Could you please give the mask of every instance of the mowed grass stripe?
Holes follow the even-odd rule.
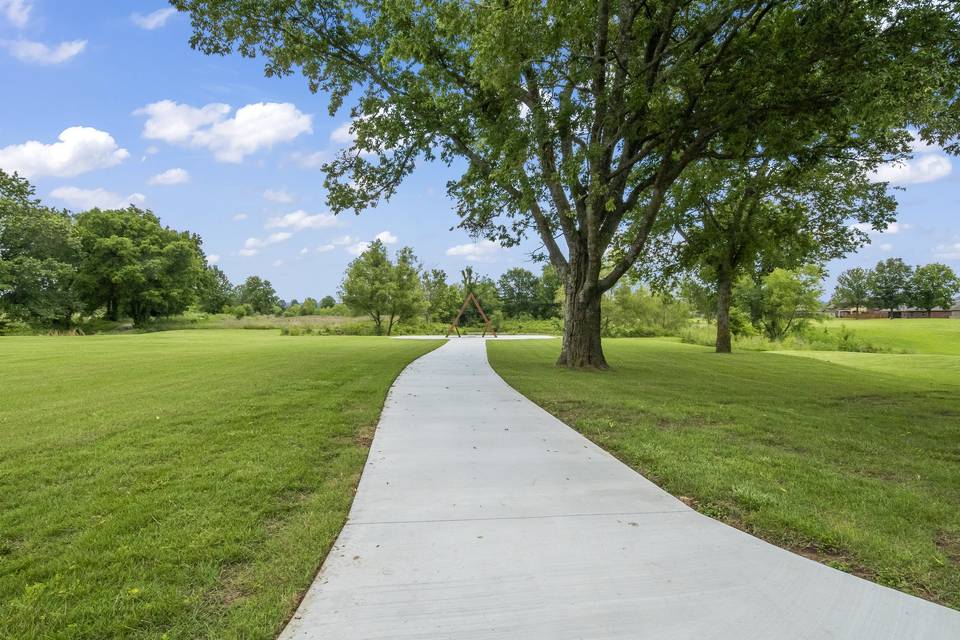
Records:
[[[293,609],[344,522],[387,389],[404,366],[440,343],[369,338],[293,338],[262,331],[206,331],[78,338],[0,338],[0,546],[0,638],[272,638]]]
[[[614,369],[605,373],[567,371],[553,366],[559,347],[557,341],[488,342],[491,365],[515,388],[677,496],[682,496],[700,511],[829,564],[934,601],[960,609],[960,379],[949,355],[930,363],[929,356],[831,353],[815,357],[753,352],[718,355],[707,349],[656,339],[605,340],[604,349]]]

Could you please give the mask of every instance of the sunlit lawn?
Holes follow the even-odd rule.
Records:
[[[872,319],[866,320],[832,319],[825,322],[823,326],[831,331],[839,331],[841,326],[877,345],[887,349],[916,353],[960,355],[960,319],[938,319]]]
[[[344,522],[382,404],[391,381],[408,362],[436,346],[436,342],[334,337],[283,337],[272,331],[180,331],[139,335],[60,338],[0,338],[0,637],[4,639],[273,638],[292,612]]]
[[[707,348],[658,339],[622,339],[603,342],[612,370],[604,373],[566,371],[553,366],[560,346],[556,341],[489,342],[490,363],[512,386],[674,494],[686,498],[698,510],[837,567],[914,594],[960,609],[960,356],[892,354],[743,352],[719,356]],[[938,320],[943,328],[958,321]]]

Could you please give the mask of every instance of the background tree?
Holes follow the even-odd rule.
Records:
[[[392,266],[389,261],[385,245],[379,240],[375,240],[365,251],[348,265],[340,291],[341,299],[352,311],[370,316],[374,322],[376,334],[381,336],[384,317],[389,313],[392,282]]]
[[[867,306],[870,300],[869,280],[870,270],[858,267],[844,271],[838,276],[836,286],[830,303],[837,307],[852,307],[858,311]]]
[[[606,368],[600,337],[600,299],[644,254],[670,187],[692,162],[722,154],[724,145],[752,131],[768,158],[793,158],[824,139],[854,137],[882,142],[889,153],[906,152],[908,123],[928,125],[923,136],[942,142],[957,129],[951,105],[957,90],[957,24],[951,4],[926,0],[818,0],[794,2],[724,0],[660,2],[563,0],[549,3],[481,3],[450,0],[412,5],[402,0],[323,2],[312,0],[172,0],[177,8],[190,12],[194,31],[190,44],[209,54],[263,55],[268,76],[302,72],[312,90],[326,90],[331,114],[354,95],[353,146],[325,166],[329,203],[334,211],[361,210],[391,196],[420,159],[465,160],[463,174],[447,186],[467,229],[508,244],[534,229],[565,286],[563,345],[559,365]]]
[[[932,263],[923,266],[919,266],[914,270],[910,281],[909,292],[910,303],[917,308],[923,309],[929,314],[933,308],[950,309],[954,297],[960,290],[960,280],[950,267],[941,263]]]
[[[533,316],[536,311],[539,280],[532,272],[521,267],[515,267],[504,272],[498,281],[497,286],[504,313],[512,317],[523,315]]]
[[[778,268],[762,277],[759,288],[749,276],[741,276],[734,295],[751,306],[750,298],[757,299],[760,312],[758,318],[759,327],[770,340],[782,340],[789,332],[801,332],[811,320],[816,317],[820,309],[820,298],[823,293],[822,283],[823,275],[822,269],[815,265],[806,265],[794,270]]]
[[[461,282],[459,288],[458,303],[457,308],[458,312],[470,292],[474,294],[485,314],[490,318],[501,310],[501,301],[496,285],[492,279],[487,276],[477,275],[472,266],[468,266],[461,271]],[[482,317],[472,304],[467,306],[461,318],[461,325],[477,325],[482,323]]]
[[[105,211],[94,208],[77,216],[77,229],[80,239],[82,256],[77,277],[78,291],[89,309],[106,307],[108,319],[117,319],[120,313],[128,314],[136,325],[141,325],[151,317],[175,315],[184,311],[193,303],[204,271],[204,261],[198,236],[161,226],[159,219],[151,212],[132,206],[126,209]]]
[[[198,282],[198,298],[197,303],[200,310],[206,313],[223,313],[225,308],[233,306],[237,304],[236,290],[225,273],[215,265],[209,265],[204,270]]]
[[[0,170],[0,314],[36,326],[70,327],[72,314],[79,309],[79,304],[73,287],[79,258],[79,241],[71,218],[67,213],[43,207],[34,197],[34,187],[16,174],[10,175]]]
[[[878,263],[868,275],[868,286],[871,304],[879,308],[888,309],[891,313],[899,307],[909,302],[909,292],[912,273],[912,269],[899,258],[889,258]]]
[[[319,303],[315,299],[311,297],[307,297],[300,306],[299,314],[304,316],[309,315],[315,315],[319,307]]]
[[[745,273],[751,273],[757,286],[762,286],[761,279],[776,268],[795,268],[807,263],[821,263],[843,256],[869,242],[865,232],[850,224],[851,220],[882,230],[893,220],[897,202],[886,192],[886,184],[872,182],[868,175],[871,165],[868,159],[877,155],[856,140],[843,145],[843,156],[861,159],[837,161],[828,156],[839,153],[838,144],[834,139],[826,147],[810,152],[826,156],[779,161],[745,158],[737,162],[710,160],[691,167],[674,185],[667,203],[674,230],[684,241],[674,246],[672,270],[695,270],[701,280],[715,285],[717,330],[716,352],[729,353],[732,347],[730,317],[734,281]]]
[[[418,315],[424,307],[423,293],[420,281],[420,265],[411,247],[404,247],[397,252],[395,262],[392,266],[391,271],[389,298],[389,314],[387,330],[387,335],[391,335],[396,323],[408,320]]]
[[[336,300],[333,296],[327,295],[321,299],[320,304],[320,308],[325,309],[332,308],[336,306]]]
[[[562,304],[558,299],[558,292],[562,291],[563,283],[552,264],[547,264],[543,268],[537,284],[534,300],[534,309],[533,314],[536,318],[543,319],[558,317],[562,315]]]
[[[424,312],[426,321],[441,322],[449,322],[457,312],[461,303],[459,292],[455,286],[448,284],[446,272],[438,268],[422,272],[421,281],[424,299]]]
[[[279,307],[280,301],[270,281],[263,279],[258,276],[249,276],[237,289],[237,297],[241,305],[249,305],[253,312],[259,314],[268,314],[273,313],[275,308]]]

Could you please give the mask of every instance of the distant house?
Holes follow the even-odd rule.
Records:
[[[901,319],[930,318],[941,318],[960,319],[960,297],[957,297],[949,308],[943,308],[937,307],[929,311],[912,307],[903,306],[893,311],[882,309],[832,308],[825,311],[830,315],[837,318],[862,319],[884,319],[888,318]]]

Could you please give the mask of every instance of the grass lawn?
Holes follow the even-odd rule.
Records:
[[[0,639],[273,638],[292,612],[344,522],[386,392],[401,368],[439,343],[368,338],[280,337],[275,331],[184,331],[120,336],[0,338]]]
[[[871,319],[867,320],[831,319],[821,325],[831,331],[838,331],[842,326],[873,343],[888,349],[913,353],[960,355],[960,320],[954,319]]]
[[[836,567],[949,606],[960,609],[960,356],[798,352],[744,352],[720,356],[703,347],[656,339],[604,340],[605,352],[614,369],[604,373],[566,371],[553,366],[560,346],[556,341],[488,342],[491,365],[515,388],[665,488],[707,514]]]

